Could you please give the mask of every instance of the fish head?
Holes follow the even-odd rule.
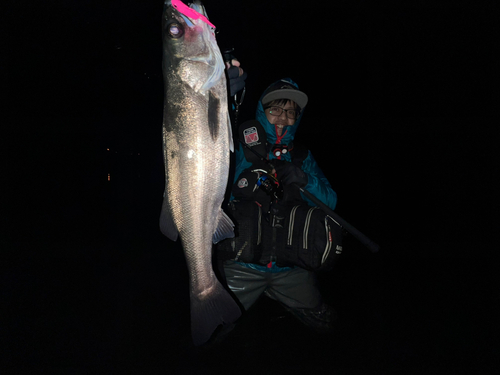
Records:
[[[163,51],[163,69],[174,70],[179,77],[196,91],[203,93],[215,85],[224,73],[224,63],[215,36],[215,27],[208,20],[206,12],[202,4],[197,0],[187,6],[179,0],[166,0],[162,21]]]

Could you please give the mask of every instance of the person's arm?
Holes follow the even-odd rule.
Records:
[[[308,181],[304,188],[332,209],[335,209],[337,201],[337,194],[332,188],[329,182],[317,164],[310,151],[309,151],[307,157],[302,164],[302,168],[308,177]],[[302,195],[303,197],[310,205],[315,206],[315,204]]]
[[[295,184],[308,191],[332,209],[336,208],[337,196],[335,192],[314,159],[310,151],[308,151],[308,155],[304,160],[301,167],[289,162],[276,163],[276,170],[278,177],[283,183],[285,185]],[[302,198],[312,206],[316,205],[301,193]]]

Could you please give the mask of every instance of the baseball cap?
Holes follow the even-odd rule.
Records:
[[[283,79],[271,85],[265,92],[262,99],[262,104],[264,105],[275,100],[284,99],[292,100],[302,109],[307,105],[308,99],[307,95],[299,90],[288,80]]]

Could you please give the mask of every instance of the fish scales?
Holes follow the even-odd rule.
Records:
[[[232,222],[221,210],[229,172],[229,153],[232,148],[232,138],[228,112],[227,92],[223,61],[212,29],[203,20],[187,17],[172,7],[174,1],[167,1],[163,17],[163,66],[165,94],[163,128],[163,143],[165,174],[165,190],[160,222],[161,232],[174,241],[180,235],[189,272],[189,287],[191,306],[191,328],[194,344],[201,344],[207,341],[217,326],[237,319],[241,313],[239,307],[217,279],[212,267],[212,243],[234,235]],[[190,8],[206,15],[200,2],[194,2]]]

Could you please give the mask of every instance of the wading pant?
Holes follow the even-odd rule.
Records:
[[[331,324],[335,317],[335,312],[323,302],[317,286],[317,280],[314,273],[298,267],[288,271],[272,273],[255,270],[228,260],[224,265],[225,278],[228,286],[246,310],[263,294],[279,302],[290,312],[303,323],[319,331],[326,331],[331,328]]]

